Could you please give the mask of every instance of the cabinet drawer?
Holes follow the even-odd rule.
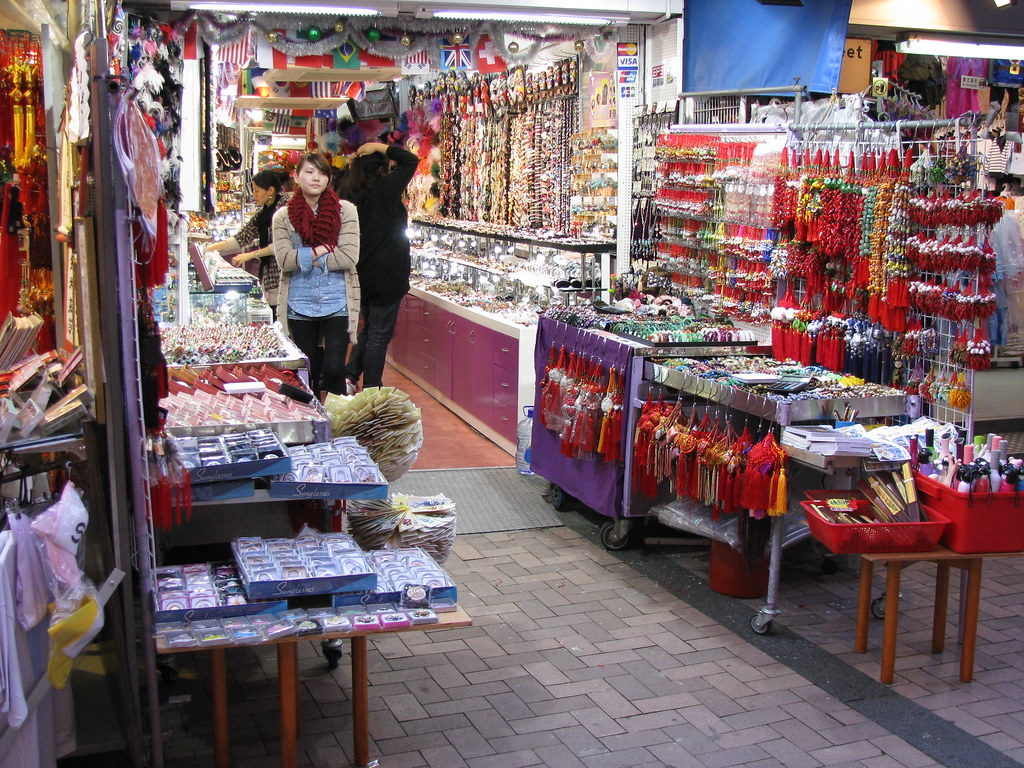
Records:
[[[518,372],[495,366],[492,370],[493,394],[495,401],[500,401],[506,404],[511,403],[513,411],[518,398]]]
[[[496,397],[493,402],[491,415],[490,424],[497,432],[510,441],[515,442],[517,435],[516,436],[517,420],[516,405],[514,401],[506,403]]]
[[[518,357],[519,349],[519,344],[517,339],[500,333],[494,333],[493,338],[493,364],[497,367],[508,371],[517,372],[519,363]]]

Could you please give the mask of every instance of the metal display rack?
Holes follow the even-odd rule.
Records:
[[[656,502],[634,496],[632,472],[635,435],[640,414],[652,388],[663,388],[675,394],[721,405],[730,410],[772,424],[776,428],[799,422],[832,420],[834,411],[849,406],[858,410],[861,418],[915,416],[920,405],[917,399],[903,395],[869,398],[806,399],[776,401],[736,386],[708,380],[661,364],[656,360],[677,352],[693,355],[702,352],[713,355],[736,349],[736,342],[710,343],[657,347],[615,334],[572,329],[569,338],[592,334],[584,343],[604,340],[605,348],[614,340],[628,349],[628,366],[625,371],[624,460],[619,464],[601,466],[605,476],[601,483],[579,484],[567,489],[561,483],[576,480],[566,473],[579,470],[580,460],[545,459],[546,452],[536,450],[539,441],[548,440],[546,428],[535,421],[533,436],[534,454],[533,471],[551,482],[549,500],[558,510],[565,507],[567,498],[571,496],[608,518],[601,526],[601,543],[611,551],[629,547],[634,523],[649,516]],[[771,632],[773,620],[779,615],[778,596],[786,516],[772,518],[769,546],[769,583],[765,603],[751,621],[752,630],[760,635]],[[821,474],[834,475],[864,466],[863,459],[847,457],[824,457],[810,452],[786,448],[790,460]],[[548,349],[544,345],[552,340],[559,329],[551,327],[554,321],[543,318],[538,336],[538,382],[541,378]],[[789,544],[796,543],[810,534],[797,533],[789,535]],[[615,490],[611,505],[604,495],[610,485]],[[615,482],[609,482],[608,475],[616,475]]]

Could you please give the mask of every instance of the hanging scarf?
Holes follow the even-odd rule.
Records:
[[[336,248],[341,227],[340,201],[334,190],[328,189],[321,194],[318,205],[318,211],[314,213],[302,194],[294,194],[288,203],[288,210],[290,222],[301,239],[303,246],[314,248],[321,246]]]

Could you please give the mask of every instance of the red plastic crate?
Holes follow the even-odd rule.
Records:
[[[936,549],[939,539],[949,522],[941,515],[933,510],[924,511],[928,521],[867,524],[836,524],[826,521],[812,510],[813,501],[820,501],[826,498],[835,498],[845,495],[833,492],[823,494],[817,499],[800,502],[805,509],[808,528],[814,537],[836,554],[863,554],[897,552],[924,552]],[[871,503],[865,499],[855,497],[855,510],[860,514],[871,509]]]
[[[964,554],[1024,551],[1024,493],[1017,492],[995,493],[963,493],[915,472],[915,481],[921,504],[939,512],[951,522],[941,540],[952,551]]]

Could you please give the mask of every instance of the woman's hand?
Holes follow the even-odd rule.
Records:
[[[232,264],[236,267],[241,267],[250,260],[256,258],[255,253],[251,252],[244,253],[240,253],[232,258]]]
[[[330,253],[332,249],[325,245],[320,245],[313,249],[312,253],[313,257],[313,262],[315,263],[321,258],[325,256]]]
[[[355,157],[362,157],[377,152],[386,153],[388,149],[388,145],[380,142],[369,142],[358,147],[355,153]]]

